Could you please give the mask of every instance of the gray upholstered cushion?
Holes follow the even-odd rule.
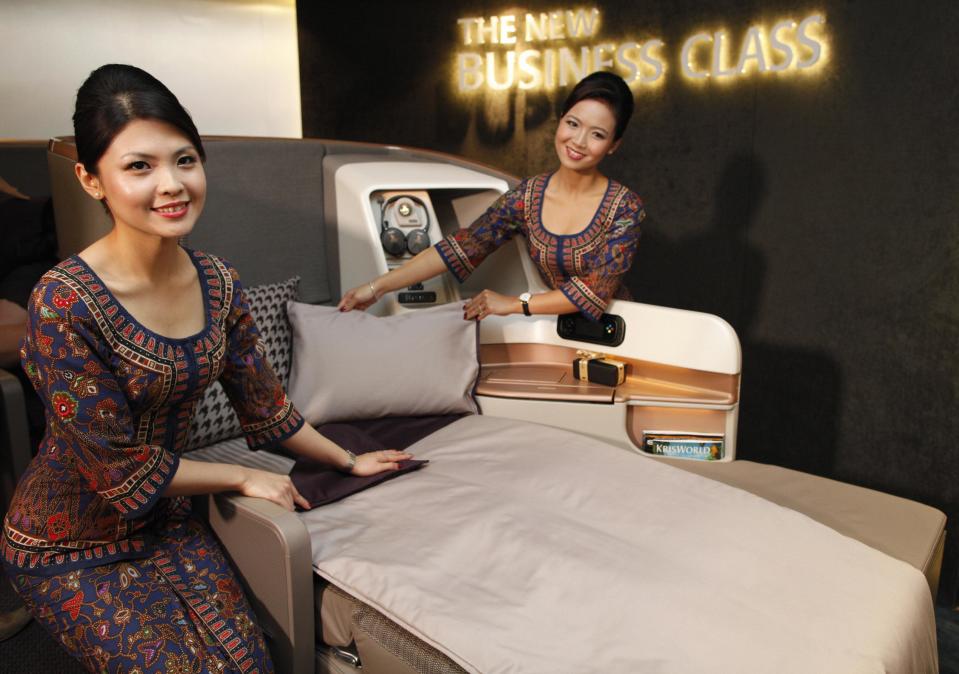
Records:
[[[313,306],[294,302],[290,304],[289,313],[293,331],[293,361],[289,393],[296,407],[308,422],[315,425],[336,421],[379,418],[385,416],[418,416],[477,412],[478,408],[472,394],[479,371],[478,352],[478,323],[463,320],[461,305],[454,303],[381,318],[360,311],[342,312],[333,307]]]
[[[245,290],[251,313],[258,327],[267,358],[284,387],[288,387],[290,370],[292,340],[291,329],[286,310],[287,304],[297,298],[298,276],[281,283],[255,286]],[[219,441],[242,436],[242,430],[233,408],[219,382],[214,382],[199,401],[193,417],[184,451],[204,447]]]
[[[323,162],[325,147],[320,141],[304,139],[209,139],[205,140],[208,192],[203,214],[188,238],[188,246],[225,257],[239,269],[247,286],[280,282],[294,274],[300,275],[299,297],[303,302],[320,303],[332,301],[327,265],[323,200]]]

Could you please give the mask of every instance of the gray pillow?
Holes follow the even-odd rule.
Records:
[[[298,276],[279,283],[253,286],[244,290],[268,360],[284,388],[288,387],[292,350],[292,332],[286,312],[287,303],[297,298]],[[243,432],[234,410],[218,380],[210,386],[198,403],[193,416],[184,451],[205,447],[219,441],[242,436]]]
[[[293,361],[289,394],[295,406],[308,422],[314,426],[330,422],[396,416],[415,416],[479,412],[472,393],[479,373],[477,322],[464,320],[461,306],[456,303],[385,317],[377,317],[361,311],[341,312],[334,308],[291,302],[288,310],[293,332]]]

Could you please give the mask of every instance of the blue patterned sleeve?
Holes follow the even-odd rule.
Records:
[[[617,210],[614,221],[605,234],[605,245],[593,256],[588,269],[583,275],[571,277],[559,287],[564,294],[584,315],[592,320],[599,320],[622,281],[624,274],[630,269],[638,244],[641,232],[639,223],[646,217],[643,203],[635,193],[630,191]]]
[[[304,424],[304,420],[292,403],[266,357],[266,350],[252,316],[247,298],[235,269],[228,267],[232,280],[232,295],[227,322],[228,338],[225,367],[219,379],[238,416],[248,444],[251,449],[258,449],[281,442],[296,433]]]
[[[144,516],[155,504],[178,468],[178,456],[161,446],[139,442],[125,390],[107,363],[109,350],[86,305],[69,285],[57,280],[41,280],[31,296],[27,332],[21,351],[22,364],[46,408],[48,433],[56,450],[63,453],[58,464],[70,471],[127,519]]]
[[[459,230],[440,241],[435,247],[449,270],[458,281],[463,282],[486,257],[518,233],[522,233],[524,218],[524,195],[526,182],[503,194],[471,226]]]

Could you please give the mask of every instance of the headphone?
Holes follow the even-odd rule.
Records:
[[[429,210],[424,202],[416,196],[400,194],[391,197],[384,202],[381,207],[381,229],[380,240],[385,251],[393,256],[401,256],[407,249],[413,256],[430,247],[431,243],[428,231],[430,224]],[[425,214],[426,223],[422,229],[415,229],[407,234],[397,227],[390,225],[386,217],[388,208],[395,202],[402,199],[406,199],[419,205]],[[408,216],[409,212],[401,215]]]

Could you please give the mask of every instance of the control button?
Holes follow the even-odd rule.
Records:
[[[419,292],[402,292],[398,294],[398,301],[402,304],[419,304],[436,303],[436,292],[432,291],[421,291]]]
[[[412,285],[408,287],[408,290],[413,291],[420,291],[424,290],[424,286],[421,282]]]
[[[404,201],[399,204],[398,209],[399,214],[404,217],[408,217],[412,213],[412,209],[409,203]]]

